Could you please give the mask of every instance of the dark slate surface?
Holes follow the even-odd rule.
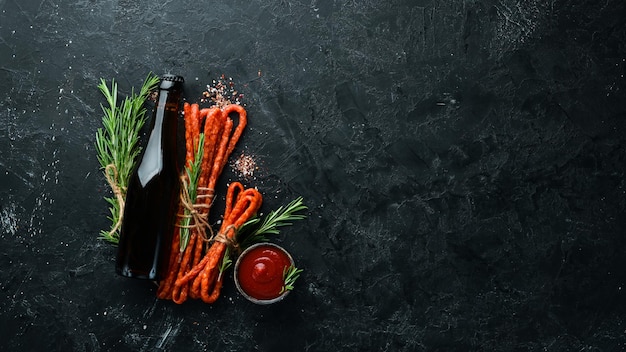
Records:
[[[626,3],[621,0],[593,1],[460,1],[315,1],[62,1],[0,0],[0,311],[1,351],[334,351],[617,351],[626,348],[625,140],[626,124]],[[117,277],[113,270],[115,248],[97,239],[98,232],[109,225],[104,197],[110,194],[95,157],[94,134],[100,125],[102,97],[96,88],[99,78],[117,79],[126,93],[150,72],[174,72],[187,77],[187,98],[193,101],[210,81],[223,73],[239,84],[251,121],[238,150],[254,155],[261,168],[249,185],[257,186],[266,196],[265,212],[302,194],[310,208],[309,217],[273,240],[288,248],[304,272],[292,294],[282,303],[263,308],[244,301],[228,279],[221,299],[212,306],[190,301],[181,306],[155,299],[154,284]],[[233,172],[224,174],[224,183],[235,178]]]

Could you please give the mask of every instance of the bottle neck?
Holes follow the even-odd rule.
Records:
[[[154,110],[151,132],[140,164],[138,168],[138,174],[140,181],[143,186],[147,185],[154,177],[164,172],[168,174],[177,174],[177,129],[179,112],[181,100],[181,91],[172,89],[161,89],[159,95],[157,103]]]

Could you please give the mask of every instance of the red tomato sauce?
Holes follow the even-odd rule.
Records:
[[[276,298],[282,294],[280,292],[284,284],[283,277],[283,271],[292,264],[289,255],[279,248],[269,245],[262,245],[252,249],[241,258],[238,269],[238,279],[240,286],[245,293],[254,298],[260,300],[267,300]]]

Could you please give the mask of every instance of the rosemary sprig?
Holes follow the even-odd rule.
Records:
[[[223,273],[226,270],[232,265],[232,260],[230,256],[230,247],[226,247],[225,253],[219,268],[219,272],[218,281],[220,280]]]
[[[293,290],[296,281],[299,277],[303,269],[299,269],[292,265],[284,268],[283,273],[283,281],[284,283],[279,293],[280,294],[284,293],[284,292]]]
[[[125,197],[127,185],[137,157],[141,151],[138,144],[140,130],[144,124],[146,111],[144,104],[148,96],[157,86],[159,82],[159,77],[149,74],[143,83],[139,93],[132,90],[130,96],[125,97],[118,106],[118,87],[116,81],[112,79],[110,89],[105,80],[101,79],[98,88],[105,97],[107,104],[101,106],[104,115],[102,119],[103,127],[98,129],[96,133],[96,144],[97,158],[117,197],[105,198],[110,205],[110,219],[113,224],[110,231],[101,231],[100,238],[115,244],[119,241],[118,227],[123,209],[120,203]]]
[[[255,243],[260,242],[268,241],[266,235],[274,235],[279,234],[279,227],[290,225],[292,221],[306,218],[305,214],[298,214],[298,212],[308,209],[303,203],[303,197],[298,197],[286,206],[282,206],[275,210],[270,212],[262,221],[259,217],[255,217],[244,223],[238,231],[237,237],[240,238],[241,247],[245,248]]]
[[[185,171],[190,184],[185,183],[188,181],[183,180],[187,189],[189,200],[191,204],[195,204],[197,197],[197,188],[200,175],[202,158],[203,160],[204,143],[205,137],[203,132],[199,136],[199,140],[194,155],[194,162],[189,166],[185,166]],[[185,209],[184,214],[186,215],[181,219],[180,240],[180,252],[184,252],[189,240],[191,217],[191,213],[190,209]]]

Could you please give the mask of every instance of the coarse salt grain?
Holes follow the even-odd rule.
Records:
[[[222,108],[230,104],[236,104],[240,105],[244,95],[240,93],[235,89],[235,84],[232,78],[226,78],[224,74],[218,80],[212,80],[211,84],[206,86],[206,90],[202,94],[199,102],[207,104],[210,106],[216,106]]]
[[[253,157],[249,155],[243,153],[232,163],[232,168],[242,176],[247,178],[254,176],[254,171],[258,168],[256,163]]]

